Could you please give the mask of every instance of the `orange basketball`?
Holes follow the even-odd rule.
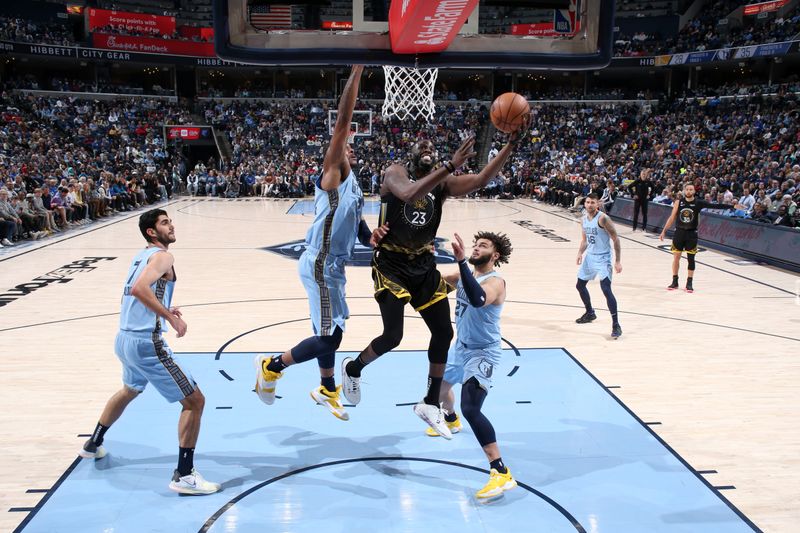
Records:
[[[505,133],[512,133],[519,129],[525,120],[526,116],[530,114],[530,106],[525,98],[518,93],[508,92],[501,95],[495,99],[491,106],[490,115],[492,122],[497,129]]]

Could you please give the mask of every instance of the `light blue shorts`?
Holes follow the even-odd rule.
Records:
[[[490,347],[475,349],[468,348],[457,339],[449,350],[447,363],[443,380],[451,384],[462,384],[475,376],[481,387],[488,391],[491,385],[494,371],[499,363],[502,355],[502,350],[499,343]]]
[[[123,366],[123,383],[129,388],[140,392],[144,391],[147,384],[151,383],[162,396],[169,402],[174,402],[182,400],[196,390],[196,384],[191,375],[183,370],[173,359],[172,352],[160,334],[119,331],[115,340],[115,352]]]
[[[308,298],[313,331],[315,335],[324,336],[332,335],[336,325],[344,332],[345,326],[345,321],[349,316],[349,311],[345,297],[345,259],[329,257],[323,264],[316,265],[316,254],[306,251],[300,257],[298,270]]]
[[[598,276],[600,280],[612,277],[612,263],[610,254],[586,254],[580,266],[578,273],[578,278],[585,281],[591,280]]]

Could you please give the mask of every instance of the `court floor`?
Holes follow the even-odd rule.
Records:
[[[108,458],[94,462],[75,457],[109,395],[119,387],[119,365],[112,352],[121,283],[132,257],[143,244],[133,214],[25,247],[0,251],[0,352],[3,356],[0,421],[3,442],[0,529],[31,531],[276,531],[419,531],[454,525],[464,531],[793,531],[800,516],[800,492],[796,490],[800,434],[791,421],[797,420],[800,334],[795,275],[709,251],[699,254],[694,294],[668,291],[670,256],[654,236],[621,228],[624,271],[614,279],[623,330],[621,340],[610,340],[610,321],[597,283],[589,285],[600,319],[586,326],[573,323],[583,310],[574,287],[579,227],[572,215],[528,200],[510,202],[453,200],[446,202],[437,253],[442,271],[452,269],[448,241],[455,230],[467,237],[479,229],[508,232],[514,246],[510,264],[501,268],[509,289],[503,319],[506,355],[485,408],[495,424],[503,455],[521,486],[495,502],[481,505],[471,496],[486,480],[484,456],[468,428],[450,442],[427,437],[410,407],[424,392],[426,330],[409,307],[401,348],[366,369],[363,400],[346,423],[334,418],[308,398],[317,371],[313,363],[292,368],[281,382],[277,404],[265,407],[252,392],[254,354],[283,351],[308,334],[307,304],[295,270],[310,217],[307,202],[256,200],[231,201],[183,198],[165,206],[175,222],[178,241],[173,246],[178,277],[174,304],[181,305],[190,330],[184,339],[167,338],[209,398],[196,454],[199,471],[224,485],[222,493],[202,498],[177,497],[166,488],[175,461],[177,409],[148,390],[107,434]],[[360,250],[347,276],[351,313],[342,352],[358,352],[377,332],[381,322],[371,292],[366,250]],[[366,218],[375,225],[375,204],[367,203]]]

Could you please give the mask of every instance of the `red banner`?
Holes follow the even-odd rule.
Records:
[[[167,128],[167,135],[168,139],[174,139],[179,138],[185,140],[196,140],[200,139],[203,128],[191,126],[172,126]]]
[[[145,14],[99,9],[92,8],[88,10],[89,14],[89,31],[100,29],[110,26],[127,30],[148,33],[173,35],[176,29],[176,21],[174,17]]]
[[[198,27],[188,26],[182,26],[178,28],[178,35],[189,38],[199,37],[200,38],[207,41],[213,41],[214,36],[214,32],[213,28]]]
[[[576,21],[572,33],[557,32],[555,29],[554,24],[555,23],[551,22],[528,24],[519,24],[511,25],[510,31],[511,35],[526,36],[553,37],[559,36],[574,35],[580,30],[580,21]]]
[[[402,2],[396,1],[391,4],[389,15],[389,29],[392,52],[400,54],[433,53],[446,50],[463,26],[478,4],[478,0],[410,0]]]
[[[347,30],[353,30],[353,23],[348,21],[322,21],[322,29]]]
[[[776,0],[748,5],[744,6],[744,15],[756,15],[765,12],[775,11],[789,3],[789,0]]]
[[[92,36],[93,47],[99,48],[133,52],[152,53],[176,55],[215,57],[214,44],[205,42],[196,42],[157,38],[114,35],[95,32]]]

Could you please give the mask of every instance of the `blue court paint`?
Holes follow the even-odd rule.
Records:
[[[423,396],[427,377],[427,358],[423,352],[391,352],[365,370],[361,403],[350,411],[350,422],[340,421],[312,401],[308,392],[318,384],[318,369],[312,364],[291,367],[277,385],[282,401],[267,407],[253,393],[253,354],[180,354],[176,357],[192,374],[208,399],[207,406],[224,405],[234,409],[206,409],[195,458],[197,468],[206,478],[223,483],[223,492],[205,497],[180,497],[166,488],[177,457],[176,426],[178,406],[167,404],[149,387],[105,436],[109,456],[98,461],[81,460],[24,527],[24,531],[209,532],[291,531],[418,532],[454,527],[457,531],[628,532],[742,532],[756,530],[720,495],[672,453],[663,443],[563,349],[507,349],[483,409],[494,424],[504,460],[521,485],[490,504],[477,502],[473,495],[488,480],[486,459],[468,427],[450,441],[424,436],[425,425],[403,404]]]
[[[314,200],[298,200],[292,207],[288,209],[287,214],[296,215],[314,214]],[[378,215],[380,210],[380,201],[370,201],[365,201],[362,213],[365,215]]]

